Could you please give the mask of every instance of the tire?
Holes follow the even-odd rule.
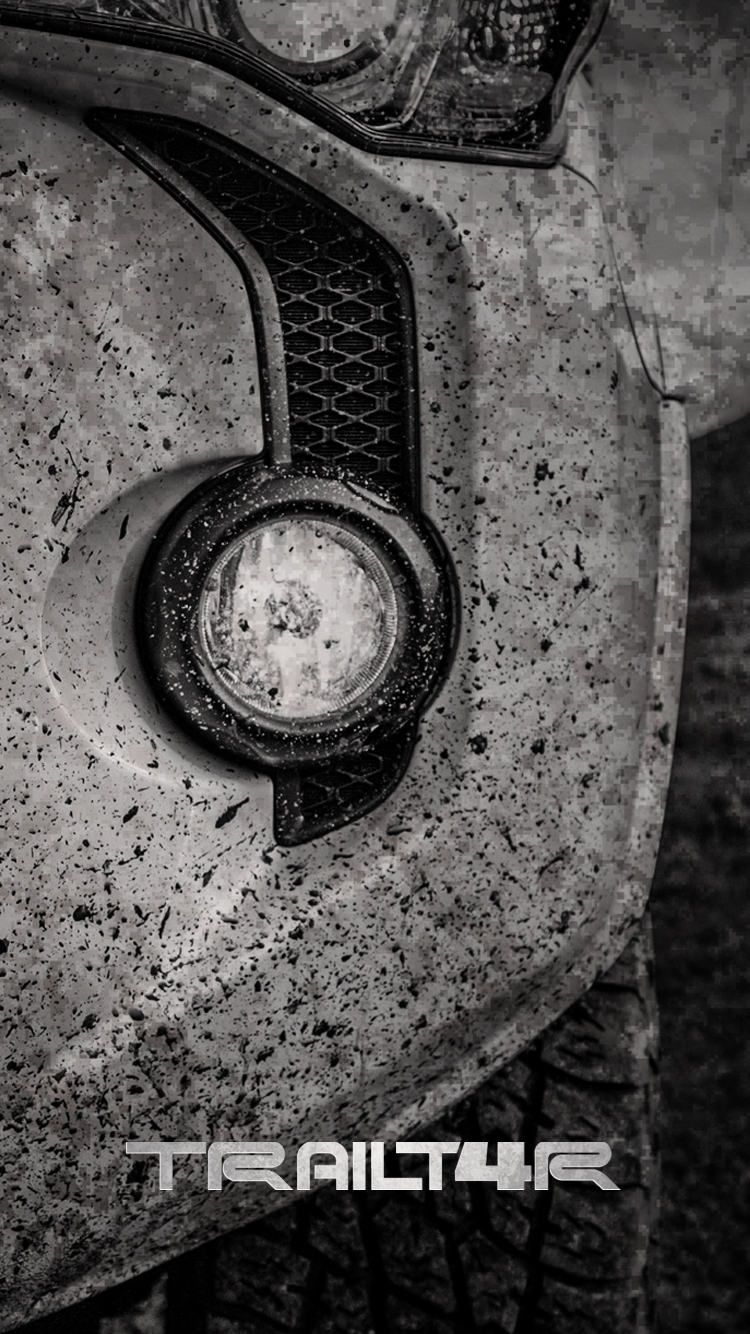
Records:
[[[622,956],[591,990],[518,1057],[421,1135],[428,1140],[524,1140],[528,1163],[539,1140],[606,1139],[613,1151],[607,1171],[621,1190],[601,1192],[595,1185],[552,1181],[547,1191],[501,1192],[491,1185],[454,1183],[446,1170],[443,1191],[341,1193],[326,1187],[252,1225],[222,1237],[147,1276],[25,1329],[30,1334],[221,1334],[589,1334],[645,1334],[654,1327],[649,1281],[649,1242],[656,1215],[656,1073],[657,1031],[650,924],[646,919]],[[392,1154],[385,1173],[411,1175],[417,1162]]]

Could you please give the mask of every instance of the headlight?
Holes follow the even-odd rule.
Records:
[[[477,160],[551,163],[563,151],[565,134],[561,116],[569,80],[595,39],[607,10],[609,0],[373,0],[316,0],[302,4],[287,0],[92,0],[53,6],[27,0],[21,6],[0,4],[0,16],[5,23],[43,23],[45,28],[179,52],[222,66],[326,124],[337,134],[377,151],[426,156],[467,156]]]

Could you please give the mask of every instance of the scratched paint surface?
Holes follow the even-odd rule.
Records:
[[[3,1090],[6,1219],[18,1242],[5,1252],[5,1327],[156,1262],[269,1206],[268,1191],[242,1186],[207,1195],[199,1162],[187,1162],[171,1195],[129,1179],[124,1139],[274,1139],[293,1149],[302,1140],[388,1137],[411,1129],[523,1045],[617,955],[645,900],[658,836],[675,695],[650,696],[661,470],[656,394],[645,379],[619,297],[595,190],[565,166],[546,172],[370,159],[230,81],[192,71],[180,87],[154,78],[147,57],[96,51],[99,97],[124,86],[129,105],[202,118],[324,190],[391,240],[410,265],[418,319],[423,507],[451,550],[461,589],[462,631],[454,668],[424,720],[413,762],[397,791],[364,821],[297,849],[273,845],[270,780],[213,758],[180,734],[153,702],[132,645],[132,594],[146,544],[163,517],[204,476],[261,444],[254,345],[244,294],[231,262],[164,194],[86,129],[74,102],[89,95],[74,67],[82,53],[60,41],[52,86],[74,105],[58,110],[10,88],[2,103],[3,268],[2,403],[4,465],[2,678],[8,728],[3,755],[4,894],[0,914],[8,1071]]]

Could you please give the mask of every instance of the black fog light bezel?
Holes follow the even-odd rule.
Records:
[[[143,566],[136,595],[136,637],[143,666],[160,700],[176,720],[202,744],[223,755],[272,772],[360,753],[400,730],[424,708],[445,675],[452,652],[453,598],[448,558],[434,532],[409,509],[395,505],[391,497],[306,468],[275,468],[253,461],[235,466],[194,490],[161,527]],[[366,543],[383,564],[395,594],[400,629],[388,659],[375,683],[349,706],[326,718],[274,719],[212,687],[201,640],[198,611],[206,584],[222,555],[243,536],[278,518],[318,517],[352,533]]]

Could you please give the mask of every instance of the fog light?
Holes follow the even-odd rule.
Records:
[[[297,516],[266,523],[238,539],[216,562],[205,584],[199,607],[199,629],[204,673],[212,687],[232,705],[277,720],[324,719],[362,702],[381,680],[397,643],[398,613],[395,592],[386,568],[371,548],[355,534],[327,520]]]
[[[312,470],[247,463],[227,470],[189,494],[156,536],[140,575],[136,614],[138,642],[148,677],[169,711],[207,746],[252,765],[287,774],[348,757],[359,762],[389,737],[401,735],[435,692],[448,667],[455,624],[455,601],[447,557],[434,533],[423,521],[388,496]]]

